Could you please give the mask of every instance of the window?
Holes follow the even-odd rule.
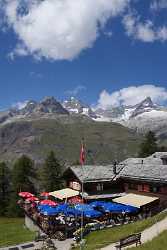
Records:
[[[103,183],[98,183],[96,187],[97,191],[103,191]]]
[[[162,163],[163,165],[167,165],[167,158],[162,158]]]
[[[156,193],[160,191],[160,188],[157,186],[150,186],[150,191],[154,193]]]
[[[128,188],[133,190],[137,190],[138,188],[137,184],[135,183],[129,183]]]
[[[141,192],[149,192],[150,190],[150,188],[148,184],[138,184],[138,191]]]
[[[79,182],[73,181],[72,181],[69,183],[69,187],[75,190],[80,191],[81,190],[81,186]]]

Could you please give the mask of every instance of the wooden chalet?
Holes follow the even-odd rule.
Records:
[[[157,152],[152,155],[148,157],[144,158],[130,158],[122,162],[121,165],[124,166],[120,174],[120,178],[122,181],[124,187],[124,191],[127,192],[132,192],[138,194],[151,195],[159,197],[162,205],[167,208],[167,152]]]
[[[148,157],[144,158],[130,158],[122,162],[117,165],[97,166],[71,166],[65,171],[64,176],[67,186],[68,186],[81,192],[81,187],[82,181],[84,184],[84,189],[85,195],[87,194],[88,199],[107,198],[111,198],[121,196],[125,193],[135,193],[140,194],[151,195],[159,197],[162,203],[167,207],[167,152],[157,152],[152,155]]]
[[[116,170],[115,166],[111,165],[103,166],[90,165],[87,165],[83,166],[72,166],[67,169],[64,174],[64,177],[66,181],[67,186],[76,190],[81,191],[81,186],[83,182],[83,186],[85,198],[90,199],[107,198],[111,198],[115,197],[120,196],[123,191],[123,186],[118,178],[117,179],[118,174]]]

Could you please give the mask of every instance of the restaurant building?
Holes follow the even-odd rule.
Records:
[[[67,185],[75,190],[81,191],[81,186],[84,182],[84,191],[88,198],[88,199],[99,198],[111,198],[115,197],[122,196],[126,193],[135,193],[148,195],[153,195],[159,197],[163,205],[167,207],[167,152],[157,152],[152,155],[148,157],[144,158],[130,158],[116,165],[98,166],[71,166],[65,171],[64,176]]]
[[[105,166],[99,165],[101,166],[91,165],[87,165],[83,166],[72,166],[67,169],[64,174],[64,177],[66,181],[66,185],[71,188],[75,190],[81,191],[81,186],[83,182],[83,189],[87,199],[108,198],[110,198],[120,196],[124,189],[124,187],[118,175],[120,171],[119,167],[118,166],[116,171],[116,166],[110,165]]]

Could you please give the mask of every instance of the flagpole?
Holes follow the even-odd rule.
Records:
[[[82,199],[82,203],[83,205],[83,200],[84,184],[84,163],[85,159],[84,144],[84,138],[82,138],[82,142],[81,146],[82,144],[80,159],[81,163],[82,171],[83,178],[81,184],[81,191]],[[81,220],[81,237],[80,246],[80,250],[82,250],[84,248],[83,243],[83,230],[84,218],[84,214],[83,209],[82,207]]]
[[[81,220],[81,236],[80,249],[82,250],[84,248],[83,245],[83,223],[84,225],[83,220],[84,216],[82,215],[84,215],[83,211],[83,207],[82,209]],[[82,180],[81,187],[82,201],[82,205],[83,203],[83,194],[84,180]],[[85,165],[82,165],[82,169],[83,171],[83,166]]]

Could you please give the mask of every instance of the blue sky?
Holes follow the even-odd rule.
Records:
[[[16,103],[31,99],[39,100],[45,96],[54,96],[59,100],[63,100],[71,95],[75,95],[89,104],[98,104],[102,106],[124,104],[133,104],[146,96],[150,95],[155,102],[166,103],[167,99],[167,17],[167,0],[161,0],[158,1],[154,0],[147,1],[143,0],[116,0],[94,0],[90,1],[86,0],[71,1],[67,0],[46,0],[42,2],[38,0],[25,0],[20,3],[20,0],[6,1],[0,0],[1,7],[0,54],[0,108],[4,109]]]

